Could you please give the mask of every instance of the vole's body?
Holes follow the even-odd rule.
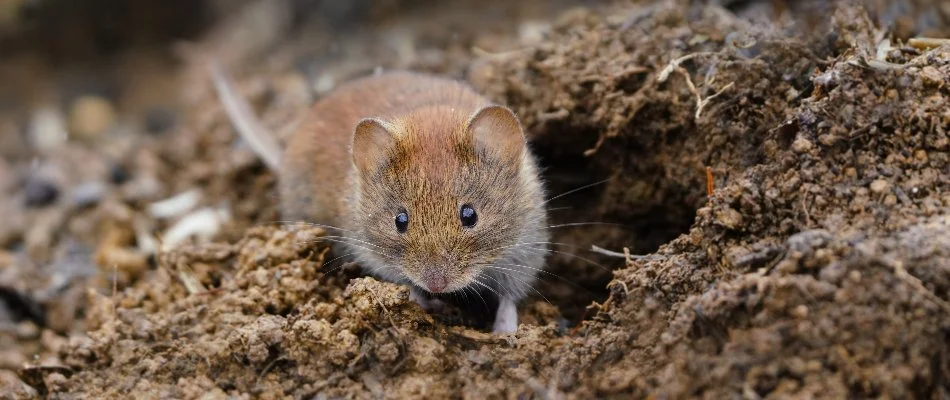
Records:
[[[317,102],[291,137],[281,155],[261,155],[266,159],[279,159],[279,184],[283,217],[288,220],[312,222],[340,228],[340,236],[358,263],[379,278],[410,284],[414,299],[424,306],[431,304],[426,293],[479,290],[494,293],[499,299],[494,331],[511,332],[517,327],[516,303],[529,292],[544,262],[548,237],[543,191],[534,157],[527,148],[520,124],[509,110],[492,104],[465,85],[451,80],[407,72],[390,72],[348,82]],[[249,119],[249,110],[220,71],[216,71],[216,83],[230,117],[250,143],[261,142],[259,125]],[[460,209],[477,212],[477,219],[460,219]],[[400,230],[396,215],[405,215],[407,223]],[[278,150],[262,148],[259,153]]]

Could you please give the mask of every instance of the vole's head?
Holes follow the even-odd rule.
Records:
[[[427,108],[392,120],[363,119],[356,128],[352,149],[356,174],[353,221],[363,243],[356,243],[370,267],[393,276],[405,278],[417,286],[433,293],[452,292],[468,287],[492,284],[479,274],[513,249],[534,245],[526,232],[543,228],[543,193],[520,122],[509,109],[499,106],[486,106],[468,114],[444,107]],[[512,268],[498,264],[495,268]]]

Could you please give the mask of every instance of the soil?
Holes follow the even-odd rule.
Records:
[[[788,2],[784,1],[470,2],[387,1],[340,6],[340,1],[180,2],[123,9],[101,1],[98,13],[68,13],[56,2],[13,2],[0,16],[0,150],[0,210],[0,398],[763,398],[949,398],[950,385],[950,40],[922,46],[919,37],[950,38],[950,7],[940,1]],[[429,315],[408,299],[408,288],[362,276],[357,266],[327,256],[333,244],[322,228],[277,222],[275,178],[237,137],[210,87],[203,61],[210,54],[222,61],[269,128],[278,132],[338,82],[384,67],[422,70],[466,80],[481,92],[512,107],[522,119],[545,171],[556,243],[537,294],[520,305],[520,330],[510,337],[492,335],[473,325],[463,312]],[[196,235],[180,240],[173,234],[186,225]]]

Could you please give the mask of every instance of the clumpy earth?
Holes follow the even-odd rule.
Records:
[[[423,1],[384,1],[368,13],[323,2],[241,2],[239,11],[221,11],[211,2],[189,16],[200,19],[167,32],[148,24],[132,24],[124,41],[97,31],[81,38],[89,49],[63,53],[57,40],[26,42],[43,36],[42,23],[66,18],[52,11],[2,15],[0,47],[14,50],[3,68],[0,173],[4,221],[0,240],[0,398],[447,398],[948,398],[950,389],[950,41],[920,39],[950,37],[950,7],[939,1],[796,2],[667,0],[620,3],[458,2],[442,7]],[[318,226],[278,223],[273,176],[237,138],[210,88],[203,62],[208,54],[223,60],[268,127],[278,132],[337,82],[383,67],[410,68],[457,77],[519,113],[546,171],[556,244],[536,296],[522,304],[518,334],[505,338],[481,331],[461,313],[430,316],[409,300],[407,288],[362,276],[356,266],[328,256],[334,239]]]

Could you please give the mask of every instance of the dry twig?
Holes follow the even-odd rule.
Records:
[[[709,52],[698,52],[685,55],[670,61],[670,63],[658,74],[657,81],[661,83],[666,81],[674,71],[679,73],[683,76],[690,91],[696,98],[696,111],[694,117],[695,121],[699,119],[703,110],[711,101],[719,96],[729,89],[734,86],[734,82],[729,83],[712,95],[704,98],[694,84],[688,72],[679,65],[683,62],[699,56],[717,55],[719,53]]]
[[[652,257],[649,255],[634,255],[629,253],[629,249],[625,247],[623,253],[610,250],[591,244],[591,251],[600,254],[612,257],[623,258],[633,260],[646,259]]]
[[[912,47],[923,50],[926,50],[950,44],[950,38],[938,38],[920,37],[917,37],[909,39],[908,44]]]

